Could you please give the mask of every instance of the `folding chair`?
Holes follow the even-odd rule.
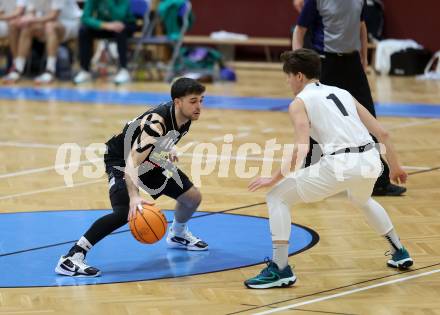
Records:
[[[156,13],[152,20],[144,20],[144,27],[141,36],[138,38],[132,38],[132,43],[136,44],[134,56],[134,61],[138,63],[141,50],[146,46],[166,46],[170,47],[172,51],[171,58],[167,65],[161,66],[157,58],[151,58],[151,65],[152,63],[162,78],[161,71],[165,72],[165,81],[171,81],[175,75],[174,70],[176,62],[179,57],[179,52],[183,42],[183,37],[189,27],[189,21],[192,8],[190,1],[186,1],[179,10],[179,19],[181,19],[181,27],[179,31],[179,35],[177,39],[172,39],[164,35],[154,35],[156,28],[161,22],[160,16]],[[151,68],[149,64],[147,64],[147,70],[151,77]]]

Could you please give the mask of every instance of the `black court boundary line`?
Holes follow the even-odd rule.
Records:
[[[408,175],[416,175],[422,173],[433,172],[431,171],[439,170],[440,168],[440,166],[436,167],[434,167],[429,169],[416,171],[408,173]]]
[[[338,287],[320,291],[304,295],[289,299],[279,301],[270,303],[239,311],[225,314],[226,315],[240,314],[241,313],[258,309],[266,307],[267,308],[276,308],[275,305],[300,299],[334,291],[370,282],[401,275],[414,272],[425,269],[437,266],[440,266],[440,262],[418,268],[398,272],[394,274],[384,276],[370,279]],[[280,290],[286,290],[286,288],[280,288]],[[277,288],[274,289],[277,290]],[[291,309],[294,310],[296,309]]]
[[[180,278],[193,276],[227,271],[259,265],[264,261],[260,261],[253,264],[245,265],[238,267],[233,267],[214,271],[195,273],[188,275],[163,277],[123,281],[118,281],[106,283],[73,283],[48,286],[5,286],[0,288],[8,288],[12,289],[29,288],[65,287],[97,285],[108,285],[124,283],[139,282],[143,282],[156,280]],[[310,228],[299,224],[290,223],[305,230],[312,236],[312,239],[308,245],[297,251],[289,254],[289,257],[303,252],[315,246],[319,241],[319,234]],[[215,212],[210,212],[193,217],[192,219],[209,216],[252,207],[266,204],[266,202],[257,203],[233,208]],[[0,258],[6,256],[42,249],[63,245],[76,242],[78,240],[74,240],[30,249],[0,255]],[[35,211],[23,212],[3,213],[3,215],[9,214],[43,212],[57,212],[52,210],[48,210],[46,211]],[[258,218],[268,220],[268,218],[259,216],[240,214],[230,214],[233,215]],[[73,282],[77,279],[82,279],[80,278],[59,276],[58,277],[66,278]],[[130,231],[130,229],[112,233],[108,236],[123,233]],[[73,212],[82,210],[65,210]],[[84,211],[92,210],[94,209],[83,210]],[[105,209],[97,209],[101,211]]]

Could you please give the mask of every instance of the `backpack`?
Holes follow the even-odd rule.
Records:
[[[67,46],[62,45],[58,47],[57,55],[56,72],[56,76],[58,79],[67,81],[72,79],[72,72],[73,54]]]
[[[216,65],[222,65],[222,56],[220,52],[212,48],[202,47],[182,47],[179,53],[179,57],[176,62],[174,71],[177,73],[181,73],[191,71],[213,71]]]

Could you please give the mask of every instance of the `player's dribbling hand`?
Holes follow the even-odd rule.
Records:
[[[250,182],[248,186],[248,189],[252,192],[253,192],[263,187],[269,187],[273,185],[274,185],[274,181],[272,177],[258,177]]]
[[[127,221],[129,221],[135,218],[138,212],[142,213],[143,209],[142,205],[154,205],[154,203],[152,202],[147,201],[139,197],[137,198],[133,198],[133,200],[130,200],[130,207],[128,216]]]
[[[390,179],[397,184],[406,183],[406,182],[408,175],[400,166],[395,168],[390,169]]]

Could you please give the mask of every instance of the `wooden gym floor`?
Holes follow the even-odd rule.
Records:
[[[263,265],[180,278],[89,286],[24,288],[0,288],[0,314],[250,314],[273,311],[279,314],[440,314],[440,137],[440,120],[431,118],[380,117],[380,121],[390,130],[396,147],[410,175],[405,196],[376,198],[388,211],[403,242],[415,260],[414,269],[403,273],[385,267],[387,244],[369,228],[359,212],[341,194],[319,203],[299,206],[292,210],[293,221],[316,231],[320,237],[319,243],[312,248],[288,259],[294,266],[299,280],[293,288],[257,291],[244,289],[242,281],[260,271]],[[57,146],[63,143],[76,143],[82,146],[104,142],[113,134],[119,132],[124,123],[144,111],[143,107],[99,104],[90,105],[54,101],[46,102],[0,99],[0,213],[76,209],[106,209],[110,208],[105,177],[90,180],[79,171],[74,177],[74,187],[68,187],[54,169]],[[293,132],[286,112],[206,109],[181,143],[198,142],[213,142],[220,151],[224,134],[234,134],[233,153],[244,142],[253,142],[263,146],[268,139],[276,138],[278,143],[292,143]],[[250,193],[246,190],[248,179],[239,179],[232,170],[226,178],[217,177],[217,170],[211,175],[202,177],[203,200],[200,210],[214,212],[264,202],[264,192]],[[440,83],[406,78],[375,77],[369,77],[375,100],[381,103],[420,103],[440,107]],[[238,71],[239,83],[208,85],[207,94],[214,95],[290,98],[290,94],[282,73],[272,69],[245,70]],[[168,92],[168,86],[161,83],[134,83],[116,89],[122,91]],[[233,213],[268,217],[265,205],[237,209]],[[98,82],[84,87],[103,90],[115,90],[110,83]],[[163,196],[157,203],[162,209],[173,209],[174,202]],[[190,155],[181,157],[180,167],[188,172],[191,165]],[[262,161],[248,161],[248,166],[255,166]],[[33,86],[31,81],[24,81],[21,86]],[[0,243],[14,242],[10,238]],[[72,87],[69,83],[59,87]],[[53,257],[54,266],[58,257]]]

